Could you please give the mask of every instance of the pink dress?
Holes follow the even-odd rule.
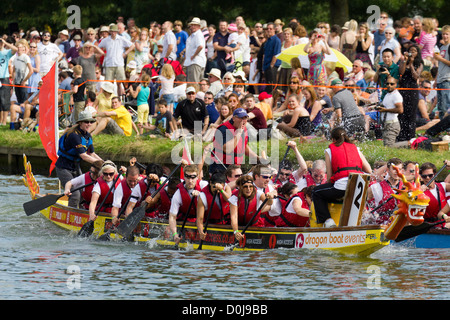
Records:
[[[308,57],[310,62],[310,66],[308,72],[308,81],[312,85],[326,85],[327,76],[325,67],[323,63],[325,56],[326,55],[322,52],[315,52],[308,54]]]

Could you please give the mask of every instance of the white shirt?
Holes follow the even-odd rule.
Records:
[[[122,204],[123,196],[123,188],[121,183],[114,191],[113,203],[113,207],[120,208],[121,208]],[[136,186],[133,188],[130,196],[132,196],[133,192],[134,189],[139,188],[137,183]],[[129,199],[125,199],[126,202]],[[131,198],[130,201],[131,203],[131,200],[134,198]]]
[[[205,67],[206,65],[205,43],[205,39],[203,34],[201,30],[197,30],[197,31],[191,34],[188,38],[186,42],[186,50],[185,54],[186,60],[185,58],[184,66],[189,66],[193,64],[197,64],[201,67]],[[194,54],[199,46],[202,46],[202,48],[198,55],[192,60],[191,58]]]
[[[56,44],[50,42],[46,45],[45,45],[41,42],[39,42],[37,46],[38,53],[40,57],[40,72],[41,74],[45,74],[49,71],[53,64],[53,60],[55,60],[61,52],[61,51]]]
[[[141,189],[142,188],[138,187],[139,183],[132,191],[132,197],[130,200],[130,202],[136,203],[139,199],[139,201],[142,200],[142,196]],[[149,188],[149,192],[151,193],[157,190],[158,187],[159,189],[159,186],[155,186],[157,187],[153,187]],[[165,177],[161,177],[160,179],[160,183],[163,183],[166,179]],[[147,178],[144,179],[145,184],[147,184]]]
[[[229,198],[228,202],[233,205],[236,206],[238,205],[238,199],[236,195],[233,195]],[[263,192],[258,190],[256,194],[257,202],[257,210],[260,207],[261,203],[260,198],[263,193]]]
[[[384,98],[382,103],[385,108],[388,109],[394,109],[396,103],[401,103],[403,102],[403,98],[401,94],[400,94],[398,90],[393,90],[395,91],[389,92],[387,93]],[[386,116],[385,120],[388,121],[398,121],[398,113],[386,112]]]
[[[107,38],[103,39],[99,45],[100,48],[106,48],[106,53],[104,61],[104,67],[117,67],[124,66],[124,61],[123,54],[126,48],[131,47],[132,43],[124,37],[118,36],[113,40],[110,35]]]
[[[177,190],[173,196],[172,198],[170,210],[169,211],[171,215],[178,215],[179,209],[182,205],[182,199],[181,194],[179,189],[177,189]],[[208,185],[208,182],[204,180],[201,180],[199,184],[200,184],[200,188],[202,189]],[[188,190],[189,194],[195,189],[190,189]]]
[[[169,56],[170,59],[175,60],[176,60],[177,56],[176,52],[177,50],[177,41],[175,36],[172,30],[169,30],[164,36],[163,41],[163,45],[162,58],[166,57],[166,55],[169,45],[173,45],[172,51],[171,52]]]

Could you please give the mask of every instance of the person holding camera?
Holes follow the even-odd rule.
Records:
[[[389,76],[393,77],[398,81],[400,77],[398,65],[393,61],[394,56],[394,52],[390,49],[385,49],[382,53],[382,58],[383,62],[380,62],[378,69],[374,77],[374,82],[378,83],[381,88],[383,88],[381,98],[382,101],[387,92],[385,84],[387,79]]]
[[[324,37],[319,31],[315,29],[311,32],[310,36],[310,40],[305,46],[303,50],[308,54],[308,58],[310,62],[310,65],[307,76],[308,82],[312,85],[325,85],[327,80],[327,75],[324,63],[325,54],[331,55],[331,51]]]
[[[424,65],[421,56],[421,51],[418,45],[414,44],[413,43],[400,59],[399,71],[401,75],[401,79],[398,87],[408,89],[399,91],[403,98],[403,105],[404,109],[402,114],[398,117],[401,129],[398,137],[398,141],[408,141],[415,137],[416,129],[416,118],[419,101],[418,80]]]
[[[387,76],[385,84],[387,86],[386,93],[382,101],[382,105],[375,107],[375,110],[382,113],[381,117],[383,125],[383,142],[384,146],[393,146],[396,141],[396,139],[400,132],[400,125],[398,119],[398,115],[403,113],[403,98],[397,89],[397,79],[392,76]]]

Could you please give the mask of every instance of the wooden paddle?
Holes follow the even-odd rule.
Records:
[[[23,204],[23,207],[25,212],[27,216],[29,216],[46,208],[56,203],[59,199],[65,195],[66,194],[50,194],[45,196],[44,196],[27,202]],[[92,182],[72,190],[71,189],[71,193],[75,192],[91,185],[95,183],[95,181]]]
[[[269,199],[267,198],[266,198],[255,213],[247,224],[244,228],[241,234],[244,235],[247,229],[252,225],[254,220]],[[229,245],[224,248],[224,251],[233,251],[238,245],[239,247],[239,242],[237,239],[234,244]]]
[[[79,238],[80,237],[88,237],[93,233],[94,229],[94,220],[89,220],[88,222],[84,224],[78,233]],[[95,216],[99,216],[98,215],[100,211],[103,207],[106,200],[111,193],[115,188],[117,182],[120,177],[120,173],[118,173],[116,178],[113,180],[113,184],[111,188],[108,191],[101,204],[95,213]]]
[[[417,226],[412,226],[412,225],[404,227],[397,238],[396,237],[395,242],[401,242],[411,238],[428,232],[432,227],[446,222],[445,221],[444,219],[431,223],[425,222]]]
[[[123,238],[128,238],[133,231],[145,215],[145,213],[147,202],[143,201],[140,207],[134,209],[120,224],[116,229],[117,233],[119,233]],[[176,166],[176,167],[169,175],[165,181],[161,185],[151,196],[152,198],[168,183],[170,179],[176,171],[181,165],[181,163]],[[144,196],[148,191],[150,186],[150,182],[149,182],[146,189]]]
[[[179,235],[180,233],[180,242],[181,240],[187,219],[191,210],[192,206],[194,203],[195,197],[193,196],[189,204],[189,206],[187,212],[184,217],[183,220],[182,226]],[[178,243],[175,244],[175,249],[178,249]]]
[[[210,206],[208,213],[206,222],[204,228],[204,233],[206,233],[209,222],[209,221],[212,211],[215,201],[216,197],[218,193],[219,192],[215,191]],[[202,250],[203,240],[201,240],[199,245],[198,250]]]

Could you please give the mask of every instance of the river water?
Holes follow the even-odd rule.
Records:
[[[448,281],[450,254],[450,249],[418,249],[388,246],[368,257],[352,257],[320,251],[278,250],[259,252],[222,252],[161,250],[149,244],[119,243],[108,243],[76,238],[45,219],[38,213],[27,217],[22,208],[23,203],[30,200],[28,191],[23,184],[20,176],[0,175],[0,299],[40,300],[129,299],[174,300],[243,300],[249,302],[273,300],[367,300],[418,299],[426,300],[449,299]],[[56,179],[37,176],[42,192],[58,192]]]

